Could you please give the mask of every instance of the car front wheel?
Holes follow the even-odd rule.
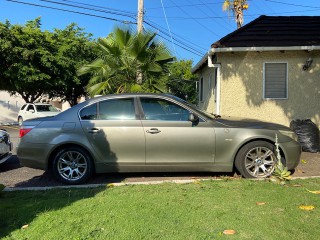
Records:
[[[241,148],[236,156],[235,162],[235,166],[242,176],[246,178],[264,178],[270,176],[274,171],[277,160],[276,156],[274,152],[274,148],[273,144],[263,141],[255,141],[245,145]]]
[[[56,178],[60,181],[64,183],[73,185],[80,184],[85,182],[89,179],[93,172],[93,166],[91,158],[87,152],[82,149],[78,147],[68,147],[59,151],[56,155],[53,161],[53,172]]]

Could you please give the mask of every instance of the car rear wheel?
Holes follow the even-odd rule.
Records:
[[[21,126],[23,122],[23,119],[20,115],[18,118],[18,122],[19,126]]]
[[[235,166],[242,176],[246,178],[264,178],[270,176],[273,172],[275,168],[275,164],[277,163],[277,159],[274,153],[274,147],[271,143],[263,141],[256,141],[247,144],[241,148],[236,156],[235,162]]]
[[[53,172],[56,178],[60,181],[67,184],[80,184],[85,182],[89,179],[93,172],[93,166],[91,158],[87,152],[82,149],[78,147],[68,147],[59,151],[56,155],[53,161]]]

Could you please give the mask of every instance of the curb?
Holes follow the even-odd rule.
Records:
[[[165,183],[170,183],[183,184],[192,183],[200,181],[206,181],[210,179],[193,179],[191,180],[166,180],[158,181],[138,182],[128,182],[112,183],[96,184],[78,185],[60,186],[40,187],[6,187],[2,190],[5,192],[20,191],[42,191],[56,189],[80,189],[87,188],[108,187],[115,187],[133,185],[155,185]],[[223,180],[221,179],[213,179],[216,180]]]
[[[0,126],[17,126],[18,124],[18,122],[0,122]]]
[[[110,183],[98,184],[76,185],[57,186],[43,187],[5,187],[2,192],[24,191],[43,191],[55,189],[84,189],[88,188],[107,187],[105,188],[111,187],[115,187],[133,185],[153,185],[167,183],[185,184],[198,182],[201,181],[207,181],[211,180],[218,181],[224,180],[222,178],[220,179],[203,179],[181,180],[166,180],[158,181],[136,182],[130,182]],[[309,177],[292,177],[292,180],[305,179],[311,179],[320,178],[320,176],[311,176]],[[260,181],[265,179],[248,179],[251,181]]]

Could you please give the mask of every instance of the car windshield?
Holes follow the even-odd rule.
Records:
[[[36,108],[38,112],[58,112],[58,109],[51,105],[36,105]]]

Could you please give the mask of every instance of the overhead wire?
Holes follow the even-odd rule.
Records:
[[[164,8],[163,1],[161,0],[161,4],[163,9],[163,11],[165,18],[168,29],[170,35],[172,46],[173,44],[173,49],[175,53],[176,56],[177,54],[174,43],[173,42],[172,34],[170,28],[167,17],[166,16],[166,12]]]
[[[65,3],[49,0],[38,0],[41,2],[45,2],[60,5],[82,9],[94,11],[105,13],[112,14],[120,16],[123,16],[133,18],[135,19],[134,15],[125,14],[120,12],[110,11],[96,9],[87,7],[83,7],[71,4]]]
[[[277,4],[287,5],[299,7],[310,8],[314,8],[312,9],[316,8],[319,9],[320,7],[313,6],[307,5],[297,4],[284,2],[273,0],[264,0],[264,1],[268,2],[279,3]]]
[[[208,31],[212,33],[218,37],[220,37],[219,35],[203,24],[196,19],[195,19],[187,12],[182,8],[178,6],[179,10],[180,8],[180,12],[181,10],[185,15],[190,16],[188,17],[194,20],[201,26]],[[177,6],[172,0],[169,0],[176,6]]]
[[[119,22],[127,24],[136,24],[135,22],[131,22],[131,21],[117,19],[94,14],[81,12],[77,11],[70,10],[59,8],[42,5],[33,3],[29,3],[21,1],[15,0],[7,0],[5,1],[26,5],[39,7],[48,9],[55,10],[72,13],[89,16],[93,17],[100,18],[113,21]]]
[[[137,14],[134,12],[123,10],[116,9],[107,7],[101,6],[90,4],[88,4],[80,2],[68,0],[62,0],[60,1],[73,3],[85,6],[96,7],[94,8],[108,9],[114,11],[130,14],[135,16]]]
[[[174,41],[176,39],[183,39],[179,41],[181,41],[185,42],[197,47],[198,48],[204,50],[204,51],[208,50],[199,45],[189,40],[185,37],[183,37],[173,32],[172,31],[172,35],[176,37],[173,37]],[[147,17],[145,18],[149,20],[145,20],[146,24],[147,22],[149,26],[157,30],[157,31],[161,31],[165,33],[166,33],[167,30],[165,28],[158,24],[152,21]]]
[[[208,17],[210,17],[203,9],[198,6],[195,7],[200,10],[202,13]],[[225,18],[222,18],[222,19],[228,26],[232,26],[231,25],[227,20],[226,22]],[[202,6],[208,7],[207,3],[205,3],[201,0],[198,0],[204,5]],[[231,31],[234,31],[234,29],[235,28],[231,27]],[[186,1],[190,2],[189,0]],[[230,28],[229,29],[230,31]]]
[[[124,20],[108,17],[95,14],[77,11],[66,9],[60,8],[44,5],[34,3],[30,3],[19,0],[6,0],[6,1],[15,3],[20,4],[26,5],[43,8],[60,11],[66,12],[83,15],[93,17],[109,20],[123,23],[128,24],[136,24],[136,22],[128,21],[129,20]],[[118,13],[114,12],[110,13],[110,12],[94,9],[78,6],[77,6],[70,4],[65,4],[58,2],[50,0],[38,0],[40,1],[55,4],[60,4],[65,6],[74,7],[87,10],[100,12],[118,15]],[[202,56],[202,51],[200,55],[200,51],[193,49],[195,48],[190,48],[193,50],[189,50],[190,46],[187,46],[182,42],[175,39],[175,41],[179,42],[178,46],[183,49],[190,52],[191,53],[200,56]],[[159,36],[168,41],[169,41],[168,38],[167,38],[162,35],[158,34]],[[127,17],[129,17],[133,18],[134,17],[128,15]],[[100,7],[95,5],[94,7]],[[121,17],[124,14],[120,14]],[[72,1],[67,1],[70,2]]]
[[[203,52],[194,48],[195,47],[189,46],[181,41],[173,37],[173,40],[177,41],[175,43],[175,44],[180,47],[181,47],[186,50],[188,50],[192,53],[199,55],[197,56],[201,55],[202,57]],[[164,39],[168,40],[168,38],[163,37],[164,36],[160,34],[164,34],[167,37],[169,37],[168,33],[164,32],[164,31],[154,26],[150,23],[145,21],[145,25],[146,24],[151,27],[159,31],[158,34],[160,37],[161,35]]]

